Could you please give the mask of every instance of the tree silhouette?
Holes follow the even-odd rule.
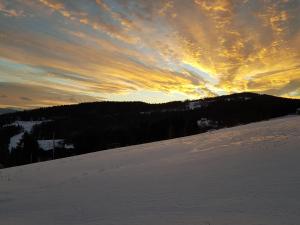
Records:
[[[37,142],[32,135],[27,132],[25,132],[23,136],[16,149],[15,149],[13,154],[15,158],[15,161],[17,165],[21,165],[30,163],[37,162],[39,157],[39,146]]]

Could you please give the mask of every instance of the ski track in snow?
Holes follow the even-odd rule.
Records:
[[[209,225],[300,225],[300,116],[292,116],[220,130],[182,138],[122,148],[7,169],[0,170],[0,225],[80,225]]]

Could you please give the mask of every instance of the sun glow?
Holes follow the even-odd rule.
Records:
[[[87,5],[79,1],[71,3],[63,0],[0,0],[0,107],[12,107],[31,108],[41,106],[103,100],[140,100],[148,102],[191,99],[247,91],[263,93],[296,98],[300,98],[300,20],[299,16],[300,2],[295,0],[259,1],[161,0],[162,1],[102,0],[89,1]]]

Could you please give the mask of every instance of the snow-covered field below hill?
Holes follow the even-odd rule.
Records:
[[[0,225],[6,225],[151,225],[300,225],[300,116],[294,116],[225,129],[188,137],[105,151],[47,162],[0,170]]]

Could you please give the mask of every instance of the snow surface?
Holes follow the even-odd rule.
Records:
[[[201,103],[198,101],[194,101],[192,102],[188,102],[187,107],[189,110],[193,110],[199,108],[201,108]]]
[[[48,151],[54,149],[54,147],[60,147],[60,148],[64,147],[64,140],[62,139],[56,139],[52,140],[39,140],[37,141],[40,148],[44,150],[44,151]]]
[[[72,144],[66,144],[64,143],[64,139],[54,139],[49,140],[37,140],[39,146],[42,150],[46,151],[53,150],[55,146],[57,148],[74,149],[74,145]]]
[[[22,132],[18,134],[11,137],[10,140],[9,147],[9,151],[11,151],[14,147],[15,149],[21,140],[24,134],[24,132]]]
[[[205,128],[209,127],[216,128],[217,126],[217,122],[215,121],[210,120],[206,118],[201,118],[201,119],[197,121],[197,126],[201,128]]]
[[[217,225],[296,225],[300,223],[300,115],[215,131],[193,136],[105,151],[41,163],[0,170],[0,225],[6,225],[82,225]]]
[[[31,133],[33,126],[38,125],[46,121],[15,121],[14,123],[8,124],[4,126],[18,126],[22,127],[23,131],[20,133],[11,137],[10,140],[9,147],[9,151],[11,151],[14,147],[15,149],[21,140],[25,132]]]
[[[72,144],[64,144],[64,148],[67,149],[74,149],[76,147]]]
[[[38,125],[46,121],[15,121],[15,122],[5,126],[18,126],[22,127],[24,131],[30,133],[33,127],[33,126]]]
[[[249,97],[237,97],[239,98],[231,97],[233,98],[228,97],[224,99],[226,100],[224,101],[236,101],[237,99],[241,99],[247,101],[251,100],[253,98]]]

